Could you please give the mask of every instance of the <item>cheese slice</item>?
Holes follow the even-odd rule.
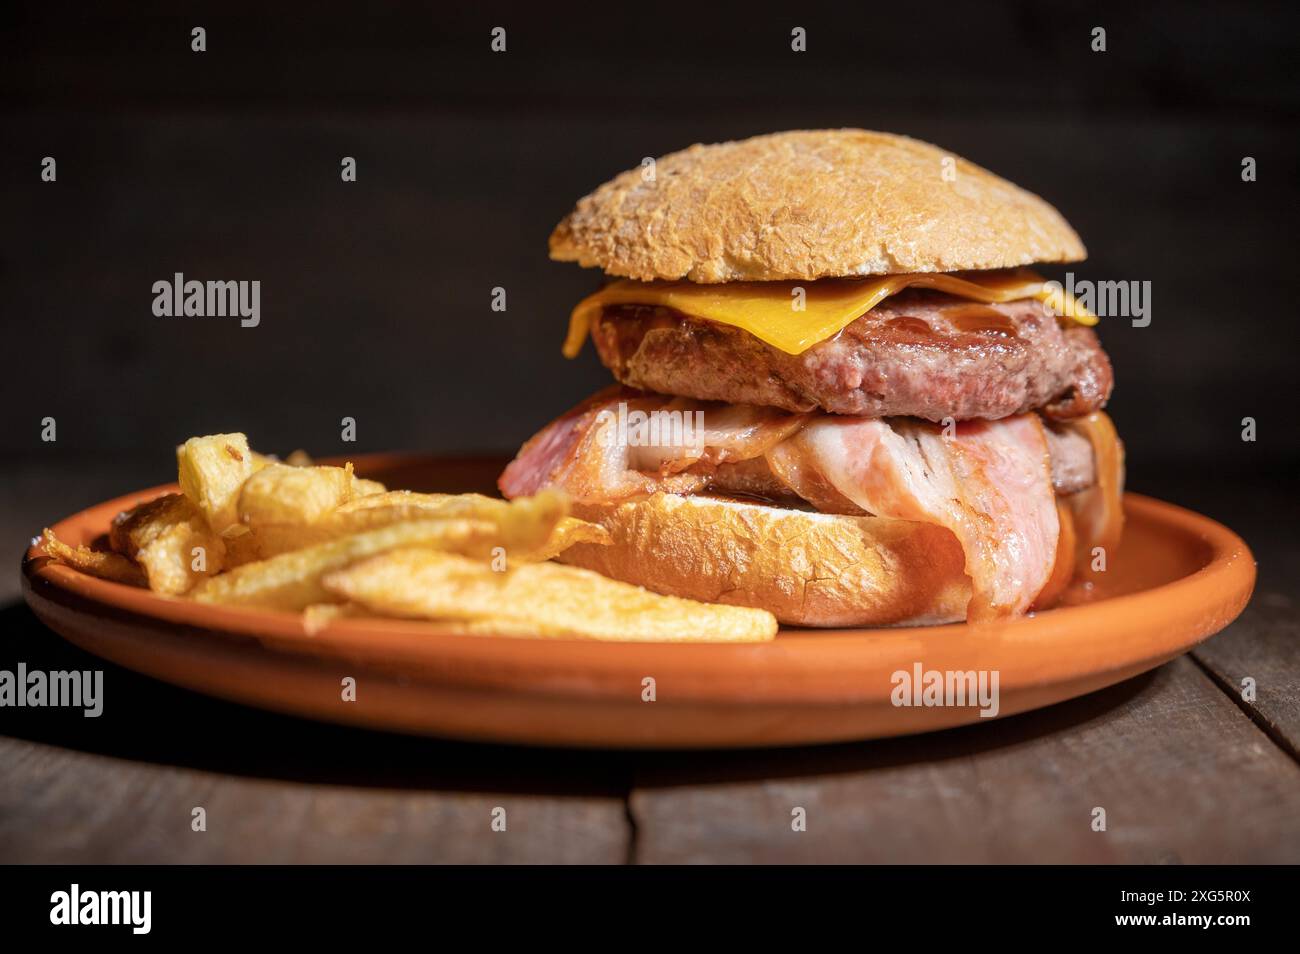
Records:
[[[1049,283],[1031,271],[1024,269],[962,276],[940,273],[899,274],[863,279],[828,279],[806,282],[785,281],[702,284],[687,282],[640,282],[626,279],[615,281],[579,303],[573,311],[562,353],[575,358],[602,308],[618,304],[667,307],[692,318],[708,320],[736,327],[787,353],[796,355],[831,337],[885,299],[909,287],[926,288],[981,302],[1002,303],[1022,299],[1037,299],[1047,304],[1059,315],[1084,325],[1095,325],[1098,319],[1056,283]]]

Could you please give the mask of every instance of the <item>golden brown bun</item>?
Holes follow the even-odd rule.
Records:
[[[1050,204],[977,166],[927,143],[894,134],[847,129],[785,132],[713,145],[697,145],[657,160],[653,181],[646,181],[641,167],[625,172],[582,199],[550,236],[551,258],[601,268],[608,274],[646,281],[660,279],[715,283],[746,280],[806,280],[899,273],[994,269],[1044,262],[1073,262],[1087,255],[1077,234]],[[945,166],[956,173],[951,182],[944,178]]]
[[[578,544],[565,551],[558,559],[661,593],[706,601],[769,609],[783,624],[813,626],[871,626],[949,622],[964,619],[971,592],[958,540],[946,529],[920,523],[871,517],[841,516],[781,508],[708,496],[684,496],[659,493],[643,501],[573,508],[576,516],[603,524],[613,537],[613,545]]]

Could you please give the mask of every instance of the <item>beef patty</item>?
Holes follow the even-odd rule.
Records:
[[[933,421],[999,418],[1036,409],[1053,419],[1082,416],[1104,405],[1114,384],[1110,363],[1092,329],[1076,325],[1064,327],[1047,307],[1033,299],[986,306],[932,291],[910,290],[885,300],[831,338],[792,356],[739,329],[650,306],[610,306],[595,321],[591,335],[602,361],[622,383],[640,389],[700,399],[773,406],[797,412],[819,409],[832,413],[873,416],[913,416]]]

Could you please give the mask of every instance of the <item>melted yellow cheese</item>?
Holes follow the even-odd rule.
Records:
[[[638,305],[670,308],[692,318],[708,320],[736,327],[789,354],[796,355],[833,336],[888,297],[910,287],[921,287],[985,303],[1002,303],[1022,299],[1040,299],[1060,315],[1084,325],[1095,325],[1098,319],[1058,286],[1026,269],[964,276],[938,273],[899,274],[865,279],[828,279],[806,282],[787,281],[698,284],[687,282],[639,282],[627,279],[615,281],[579,303],[572,313],[563,353],[570,358],[577,356],[599,311],[610,305]]]

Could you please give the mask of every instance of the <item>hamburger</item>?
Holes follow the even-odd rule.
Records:
[[[526,442],[498,482],[507,498],[558,487],[572,497],[576,514],[605,526],[613,544],[573,546],[561,559],[664,594],[768,609],[785,625],[877,626],[999,619],[1046,607],[1087,586],[1120,541],[1123,450],[1104,408],[1114,377],[1086,310],[1031,266],[1082,261],[1086,249],[1064,218],[1044,200],[935,146],[898,135],[858,130],[788,132],[685,149],[619,175],[581,200],[550,236],[551,258],[602,269],[608,281],[573,310],[563,352],[573,358],[590,341],[617,383],[569,410]]]

